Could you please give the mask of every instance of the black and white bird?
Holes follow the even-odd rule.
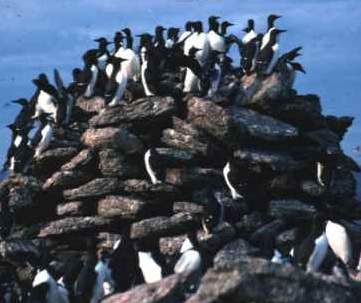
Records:
[[[255,28],[254,20],[249,18],[247,25],[248,26],[242,30],[246,33],[245,34],[242,39],[241,54],[241,66],[243,70],[246,74],[250,74],[254,68],[256,59],[262,42],[263,35],[258,35],[255,31],[254,26]]]
[[[44,269],[39,270],[34,279],[32,284],[32,288],[30,292],[30,296],[27,302],[32,303],[36,303],[40,302],[47,303],[69,303],[68,293],[65,287],[57,283],[53,276],[50,273],[48,269],[44,268]]]
[[[121,54],[125,49],[125,47],[123,45],[124,36],[123,36],[122,32],[116,32],[113,39],[114,48],[113,49],[110,53],[111,56],[117,56],[115,57],[121,56]]]
[[[106,73],[108,77],[108,81],[105,94],[108,100],[108,106],[114,106],[119,105],[122,99],[127,86],[128,81],[128,77],[127,72],[125,68],[122,63],[128,60],[122,58],[116,57],[109,57],[108,62],[106,69]]]
[[[149,148],[144,155],[144,160],[146,171],[148,174],[151,180],[152,184],[160,184],[164,178],[165,171],[164,167],[164,163],[162,163],[162,160],[158,152],[157,152],[155,148]]]
[[[281,18],[281,16],[272,14],[268,16],[267,20],[268,28],[267,26],[267,31],[264,35],[262,41],[261,48],[263,48],[269,43],[270,37],[271,32],[275,29],[276,29],[274,24],[277,19]]]
[[[340,223],[330,220],[328,220],[326,225],[325,232],[329,245],[332,250],[336,256],[338,258],[348,267],[352,267],[353,263],[353,255],[352,244],[351,239],[345,227]]]
[[[97,61],[97,65],[100,71],[105,71],[106,65],[107,65],[107,61],[110,55],[108,50],[107,47],[112,42],[108,42],[106,38],[102,37],[97,39],[96,39],[93,41],[98,42]]]
[[[257,57],[256,68],[256,72],[262,74],[269,74],[272,72],[275,65],[278,59],[279,47],[279,45],[277,41],[279,34],[286,32],[286,30],[272,29],[270,33],[270,37],[267,43],[262,47],[261,48]]]
[[[133,43],[134,41],[131,30],[128,28],[124,28],[123,30],[122,28],[122,32],[126,35],[126,49],[133,49]]]
[[[211,188],[207,187],[209,188],[206,188],[206,195],[207,201],[205,206],[204,207],[204,212],[202,216],[201,222],[202,228],[205,232],[207,234],[209,234],[222,223],[223,223],[224,217],[224,207],[222,203],[216,198]]]
[[[41,114],[45,113],[46,114],[50,114],[55,122],[58,123],[58,93],[54,86],[50,84],[48,79],[45,74],[40,74],[38,78],[33,80],[33,82],[37,88],[36,92],[32,98],[31,103],[34,108],[34,114],[32,119],[39,118]]]
[[[295,62],[294,59],[301,55],[299,52],[302,48],[303,47],[298,47],[280,56],[275,65],[272,72],[278,72],[286,74],[288,74],[289,81],[292,85],[293,84],[296,78],[296,72],[299,72],[306,73],[303,67],[299,62]]]
[[[217,92],[220,84],[221,83],[222,73],[223,59],[224,53],[219,53],[218,51],[212,50],[210,53],[207,65],[206,65],[205,69],[207,72],[207,76],[204,77],[208,78],[208,81],[209,85],[208,86],[208,90],[207,94],[210,98],[214,96]]]
[[[176,51],[176,50],[173,51],[171,56],[170,57],[170,62],[173,66],[185,68],[189,68],[192,72],[198,79],[202,79],[203,77],[203,70],[197,59],[195,58],[196,54],[199,50],[198,48],[192,47],[189,52],[188,56],[184,54],[181,50]]]
[[[128,234],[123,234],[121,239],[117,241],[114,245],[113,250],[110,256],[109,265],[110,270],[115,292],[124,292],[137,285],[145,282],[141,270],[139,266],[139,259],[138,254],[133,245],[130,239]]]
[[[170,27],[167,32],[167,39],[165,43],[165,47],[169,49],[173,48],[173,47],[177,42],[179,38],[178,35],[180,30],[178,29],[180,28]]]
[[[241,173],[239,169],[232,159],[228,161],[223,170],[223,176],[227,186],[229,189],[231,193],[232,199],[236,200],[239,199],[244,199],[243,195],[240,193],[238,188],[240,181]]]
[[[81,261],[80,257],[76,256],[70,256],[66,261],[64,267],[64,272],[57,282],[62,285],[67,289],[69,296],[69,298],[70,302],[74,302],[75,298],[75,283],[78,277],[83,266],[83,262]]]
[[[70,121],[72,113],[75,100],[72,94],[68,92],[67,88],[66,88],[58,70],[56,68],[54,71],[54,78],[58,93],[58,112],[59,122],[66,126],[70,123]]]
[[[97,61],[97,52],[93,50],[89,50],[83,55],[84,67],[82,72],[86,83],[86,88],[84,93],[84,97],[89,98],[93,97],[95,94],[95,90],[98,78],[99,68],[98,70]]]
[[[191,21],[187,21],[185,25],[184,32],[182,33],[177,41],[177,44],[181,46],[183,46],[184,45],[186,40],[191,36],[193,32],[192,23]]]
[[[9,202],[6,200],[2,200],[1,204],[0,217],[0,236],[1,240],[3,240],[7,238],[11,233],[14,227],[14,213],[9,206]]]
[[[260,48],[261,41],[263,36],[262,34],[258,34],[255,38],[251,39],[247,44],[243,44],[241,48],[241,65],[243,72],[247,75],[249,75],[255,70],[256,66],[256,60],[258,56]]]
[[[123,46],[119,48],[115,55],[115,57],[126,59],[122,62],[121,66],[121,68],[125,73],[126,74],[128,79],[136,82],[140,79],[141,67],[139,56],[135,52],[133,49],[133,39],[131,31],[129,28],[126,28],[122,30],[125,34],[126,35],[125,40],[126,38],[126,45],[124,48]]]
[[[27,99],[22,98],[12,101],[12,103],[18,104],[22,107],[20,111],[17,115],[13,123],[14,126],[19,130],[28,126],[31,125],[31,117],[33,113],[33,109],[30,102],[29,103]]]
[[[187,283],[189,292],[195,292],[199,285],[202,274],[202,258],[200,250],[196,232],[193,232],[188,234],[186,239],[184,241],[180,250],[181,255],[174,267],[174,273],[187,275]]]
[[[223,53],[225,52],[225,40],[223,36],[221,34],[219,30],[220,29],[220,25],[218,21],[217,20],[221,17],[215,16],[211,16],[208,18],[208,22],[209,30],[207,34],[210,49],[216,51]]]
[[[192,36],[195,36],[192,40],[192,44],[188,50],[188,54],[189,54],[189,50],[193,47],[194,47],[200,50],[196,54],[196,58],[199,62],[201,66],[204,66],[207,62],[209,54],[210,49],[210,45],[207,33],[206,34],[203,30],[203,25],[201,21],[198,21],[194,22],[194,32]]]
[[[296,244],[291,251],[291,254],[293,258],[295,263],[302,266],[309,272],[315,272],[319,271],[321,266],[323,262],[326,257],[328,250],[328,243],[326,235],[324,231],[325,225],[323,219],[322,221],[317,215],[313,220],[312,224],[306,222],[298,228],[296,239]]]
[[[140,46],[141,68],[141,80],[146,97],[147,96],[154,96],[154,94],[151,90],[152,84],[157,76],[155,75],[156,71],[154,69],[154,62],[152,56],[153,48],[153,44],[152,42],[153,36],[149,34],[139,34],[140,40]]]
[[[20,172],[24,169],[27,162],[31,156],[31,152],[28,146],[29,140],[29,133],[33,126],[31,125],[21,129],[19,129],[13,124],[6,126],[11,130],[12,134],[11,144],[7,152],[6,161],[4,165],[4,170],[8,170],[15,173]]]
[[[39,118],[40,124],[34,136],[31,140],[30,144],[34,151],[34,158],[37,158],[47,149],[51,142],[53,138],[54,132],[53,128],[54,126],[54,122],[50,114],[42,114]]]

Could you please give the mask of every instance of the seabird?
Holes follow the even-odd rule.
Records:
[[[50,273],[49,273],[48,269],[44,268],[44,269],[39,270],[34,279],[32,284],[32,288],[30,294],[29,303],[43,302],[46,303],[69,303],[68,294],[66,288],[57,283]]]
[[[213,192],[210,187],[206,189],[207,203],[204,208],[204,212],[202,216],[201,223],[202,227],[206,234],[209,234],[223,222],[224,211],[224,207],[222,203],[217,200]]]
[[[58,123],[58,100],[57,102],[58,93],[54,86],[50,84],[46,75],[41,73],[38,78],[33,80],[34,85],[38,88],[31,100],[31,106],[34,106],[35,112],[32,119],[39,118],[42,113],[51,114],[55,122]]]
[[[40,156],[43,151],[45,151],[50,144],[53,138],[53,126],[54,122],[52,118],[49,114],[43,114],[39,117],[40,125],[37,131],[34,136],[31,140],[31,146],[34,150],[34,158],[36,158]]]
[[[173,48],[173,47],[178,40],[179,28],[171,27],[170,27],[167,32],[167,39],[165,43],[165,47],[169,49]]]
[[[14,212],[10,209],[8,200],[5,199],[1,201],[0,220],[0,234],[1,240],[5,240],[11,233],[13,229],[14,225]]]
[[[184,45],[185,41],[192,35],[192,23],[191,21],[187,21],[185,25],[185,30],[181,35],[177,41],[177,44],[180,45]]]
[[[277,39],[278,35],[286,31],[287,30],[272,29],[270,33],[270,37],[268,43],[261,47],[260,51],[257,57],[256,67],[256,71],[259,73],[265,73],[270,74],[274,67],[276,63],[278,58],[279,46]]]
[[[174,267],[174,273],[179,274],[184,274],[187,276],[187,280],[188,290],[191,292],[195,292],[199,285],[202,273],[202,259],[196,232],[193,232],[188,234],[187,238],[185,239],[183,243],[180,251],[181,255]]]
[[[22,107],[20,111],[16,117],[13,123],[15,127],[19,130],[28,126],[31,124],[31,117],[34,109],[32,108],[31,103],[26,100],[28,99],[22,98],[12,101],[12,103],[18,104]]]
[[[106,68],[106,73],[109,79],[106,90],[106,95],[109,100],[108,106],[114,106],[119,105],[123,97],[128,81],[128,77],[126,69],[123,67],[122,63],[127,60],[122,58],[114,57],[110,57],[108,60],[108,64]]]
[[[84,66],[83,72],[85,80],[86,80],[87,86],[85,90],[84,97],[89,98],[93,97],[95,94],[95,90],[98,78],[99,68],[98,70],[97,63],[97,56],[96,51],[92,50],[86,52],[83,56]]]
[[[274,22],[278,19],[282,17],[278,15],[270,14],[272,15],[269,15],[267,20],[268,26],[267,31],[264,35],[262,40],[261,49],[263,48],[269,43],[270,37],[271,32],[275,29]]]
[[[325,232],[329,245],[332,250],[336,256],[338,258],[348,267],[352,267],[353,263],[353,258],[352,245],[351,240],[345,227],[339,223],[331,220],[328,220],[326,225]]]
[[[150,90],[150,86],[152,82],[154,82],[155,78],[157,77],[154,75],[155,71],[153,70],[154,64],[154,63],[152,59],[152,50],[153,46],[152,42],[153,36],[149,34],[143,34],[141,35],[140,36],[140,45],[141,67],[141,80],[146,97],[147,96],[154,96],[154,93]]]

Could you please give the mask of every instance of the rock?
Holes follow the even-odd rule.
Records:
[[[94,127],[101,127],[113,125],[117,125],[123,123],[142,123],[143,125],[147,123],[155,124],[159,123],[165,119],[170,117],[175,114],[177,110],[175,100],[171,97],[148,97],[136,100],[130,103],[125,103],[119,106],[107,108],[98,115],[94,117],[90,120],[90,125]]]
[[[89,129],[83,134],[82,139],[83,144],[84,144],[92,149],[98,150],[103,149],[115,149],[120,150],[128,154],[140,153],[144,150],[143,145],[139,139],[125,128],[121,128],[107,127],[109,128],[93,129]]]
[[[318,145],[324,151],[331,151],[334,153],[341,153],[341,149],[339,144],[340,140],[340,137],[329,129],[325,128],[321,129],[305,133],[305,138]]]
[[[285,266],[271,263],[263,259],[257,258],[246,257],[238,259],[234,266],[215,267],[207,271],[196,294],[186,301],[188,303],[204,303],[217,302],[221,303],[256,302],[280,302],[284,303],[293,302],[315,302],[346,303],[358,302],[360,293],[360,286],[356,284],[349,285],[345,285],[340,282],[331,281],[322,275],[310,274],[291,266]]]
[[[100,197],[105,196],[111,194],[119,193],[121,191],[121,187],[118,179],[114,178],[99,178],[91,181],[79,187],[74,189],[64,190],[63,193],[65,200],[74,200],[92,198]]]
[[[58,148],[47,150],[38,157],[33,164],[33,169],[35,174],[46,174],[55,172],[60,166],[67,162],[75,156],[78,152],[78,148],[74,147],[64,147],[62,148]]]
[[[245,95],[245,97],[242,102],[242,105],[255,106],[259,106],[260,103],[264,108],[264,103],[279,100],[290,98],[293,80],[289,73],[274,73],[268,77],[262,78],[254,75],[246,76],[242,77],[242,85]]]
[[[235,236],[236,233],[234,228],[228,223],[225,222],[212,231],[212,233],[207,235],[204,232],[200,233],[199,239],[199,243],[201,247],[209,253],[215,254],[213,253],[215,253],[222,247],[227,243],[231,241]]]
[[[259,228],[251,235],[250,240],[251,243],[261,249],[263,254],[268,257],[272,257],[274,253],[273,248],[274,239],[275,239],[277,235],[284,231],[287,227],[285,221],[281,220],[275,220]]]
[[[185,213],[178,213],[169,218],[165,217],[155,217],[138,222],[131,225],[131,238],[135,239],[158,238],[167,236],[178,235],[186,232],[196,227],[197,223],[195,219],[191,214]]]
[[[289,199],[290,200],[273,200],[270,202],[269,211],[270,216],[279,219],[283,219],[292,222],[292,220],[301,219],[299,220],[306,219],[310,219],[316,214],[316,210],[314,206],[307,204],[297,200],[293,200]]]
[[[316,198],[322,197],[325,193],[326,189],[314,181],[308,180],[303,180],[302,182],[301,180],[300,186],[301,190],[307,195],[311,197]]]
[[[9,196],[9,205],[11,208],[15,213],[20,209],[26,208],[33,205],[33,196],[29,188],[27,187],[19,186],[15,186],[10,189]]]
[[[236,225],[236,228],[238,232],[239,233],[243,236],[246,236],[254,232],[265,224],[264,218],[263,217],[260,213],[256,212],[251,212],[253,213],[243,215],[240,220]]]
[[[146,216],[146,209],[147,203],[142,200],[130,197],[116,196],[108,196],[98,202],[98,215],[104,217],[117,217],[127,219],[138,219],[142,218]]]
[[[281,174],[283,175],[278,175],[268,181],[268,190],[272,195],[273,196],[282,197],[289,196],[293,196],[299,192],[299,184],[297,178],[292,174]]]
[[[354,197],[356,193],[356,181],[352,173],[348,171],[336,170],[335,170],[333,182],[331,187],[330,188],[330,193],[333,197],[335,199],[341,199],[341,200],[347,197],[350,198]]]
[[[167,169],[166,174],[165,182],[176,186],[189,187],[194,188],[206,184],[211,185],[211,184],[215,185],[219,184],[222,180],[222,175],[221,171],[214,169],[203,168],[193,167],[187,168],[177,168]]]
[[[240,129],[246,129],[249,136],[253,138],[265,141],[277,142],[284,141],[298,137],[298,130],[294,127],[288,124],[275,119],[269,116],[264,115],[260,114],[255,111],[236,107],[232,107],[230,110],[230,114],[235,124],[240,125]]]
[[[93,165],[95,161],[95,155],[92,151],[88,149],[84,149],[67,163],[62,166],[61,170],[65,171],[80,170],[88,171]]]
[[[179,275],[172,275],[163,279],[158,282],[149,284],[144,284],[136,287],[126,292],[113,295],[104,299],[102,303],[167,303],[179,303],[184,302],[185,299],[183,294],[185,286],[186,277]]]
[[[282,100],[277,100],[269,101],[266,103],[257,103],[256,108],[267,114],[277,118],[278,119],[284,121],[293,125],[300,129],[305,130],[313,130],[322,128],[326,126],[326,122],[324,118],[321,113],[321,106],[319,97],[316,95],[298,95]]]
[[[195,154],[190,151],[172,148],[156,148],[156,151],[161,159],[162,163],[164,162],[167,168],[168,167],[181,167],[191,165],[196,163]]]
[[[19,239],[9,239],[11,240],[0,241],[0,255],[2,259],[8,262],[13,262],[15,263],[20,262],[22,263],[30,260],[34,261],[40,259],[41,253],[37,247],[36,247],[32,241]]]
[[[87,201],[73,201],[69,202],[63,203],[57,205],[56,212],[58,216],[64,217],[68,216],[72,217],[77,216],[81,216],[81,217],[94,215],[96,211],[94,206],[91,202]]]
[[[296,161],[288,154],[284,152],[279,152],[263,150],[252,148],[247,149],[240,149],[234,152],[234,157],[239,160],[251,163],[255,163],[263,165],[268,167],[274,171],[281,172],[285,172],[298,170],[303,168],[305,165],[304,163]]]
[[[99,169],[104,176],[117,177],[121,179],[129,179],[134,178],[141,177],[144,173],[142,169],[142,165],[136,165],[140,162],[133,161],[119,150],[109,149],[105,149],[100,151],[99,152]]]
[[[239,262],[247,256],[255,256],[259,254],[259,250],[243,239],[237,239],[227,244],[215,255],[214,260],[214,265],[217,269],[217,267],[222,267],[231,266],[238,262]]]
[[[204,210],[204,206],[198,204],[193,202],[175,202],[173,205],[173,212],[176,213],[182,213],[182,212],[194,214],[202,214]]]
[[[167,201],[181,198],[184,194],[176,187],[170,184],[161,183],[159,184],[153,184],[147,180],[132,179],[121,182],[121,187],[124,193],[130,194],[134,194],[151,199],[156,199],[160,201],[169,200]]]
[[[192,125],[178,118],[173,117],[173,125],[174,129],[167,129],[163,130],[161,141],[168,146],[183,150],[186,150],[198,155],[205,156],[210,156],[216,153],[217,148],[214,145],[204,133],[197,129]]]
[[[203,251],[209,254],[214,254],[222,247],[233,239],[235,235],[235,230],[230,224],[226,223],[222,223],[220,226],[214,229],[212,233],[207,235],[203,230],[197,232],[197,238],[200,246]],[[183,243],[187,235],[180,235],[182,236],[164,237],[160,238],[159,243],[160,250],[162,254],[172,257],[177,257]]]
[[[99,217],[68,217],[63,219],[62,219],[45,224],[40,230],[38,237],[43,238],[55,236],[67,236],[68,234],[79,233],[83,233],[84,236],[88,232],[92,232],[105,230],[109,230],[115,221],[111,219]]]
[[[83,111],[89,113],[98,113],[106,107],[106,102],[104,98],[97,96],[94,97],[90,99],[88,99],[83,97],[79,97],[76,101],[75,105],[81,109]]]
[[[340,118],[333,116],[326,116],[327,126],[342,139],[350,126],[352,125],[354,118],[352,117],[346,116],[338,117]]]
[[[188,101],[188,115],[187,119],[198,128],[200,128],[226,146],[233,147],[238,146],[241,139],[247,134],[247,130],[243,124],[237,124],[227,112],[226,110],[210,101],[194,97]]]
[[[62,190],[76,187],[81,185],[89,181],[95,177],[90,174],[79,170],[74,170],[72,171],[59,171],[54,173],[51,177],[47,179],[43,185],[43,190],[47,191],[48,190]]]

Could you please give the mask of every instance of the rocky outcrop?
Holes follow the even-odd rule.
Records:
[[[361,294],[359,285],[339,281],[330,275],[305,273],[299,266],[283,266],[270,263],[275,247],[287,253],[297,240],[302,226],[311,226],[314,219],[336,216],[353,219],[361,218],[360,202],[355,197],[356,185],[353,173],[360,170],[357,164],[342,152],[341,140],[353,120],[349,117],[323,116],[319,97],[312,95],[299,95],[292,89],[293,75],[286,71],[266,77],[225,75],[217,95],[207,98],[181,94],[179,75],[169,75],[160,82],[163,88],[172,95],[145,97],[137,82],[129,84],[126,100],[117,106],[107,107],[103,97],[77,98],[71,123],[66,127],[57,127],[54,134],[55,138],[47,150],[31,163],[28,176],[14,175],[0,183],[0,201],[8,201],[15,218],[15,227],[9,238],[0,241],[0,261],[12,268],[20,261],[23,272],[32,272],[27,266],[27,258],[38,259],[45,248],[56,257],[60,273],[66,259],[70,256],[83,254],[87,246],[87,239],[94,238],[99,249],[111,250],[115,242],[128,232],[132,242],[143,248],[155,250],[166,274],[163,280],[153,284],[141,285],[126,292],[109,296],[103,302],[190,302],[356,302]],[[197,236],[198,248],[203,257],[202,279],[198,291],[191,293],[187,287],[187,276],[173,275],[173,268],[179,257],[183,242],[190,233]],[[202,227],[202,217],[213,207],[212,200],[223,205],[223,221],[207,234]],[[239,172],[237,189],[243,198],[233,199],[224,179],[223,169],[229,160]],[[153,184],[146,170],[143,154],[150,148],[154,148],[157,154],[154,168],[159,174],[159,183]],[[321,162],[329,173],[330,181],[322,185],[317,178],[317,162]],[[352,223],[348,228],[357,231]]]

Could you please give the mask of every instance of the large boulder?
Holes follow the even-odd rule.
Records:
[[[123,293],[115,294],[102,300],[102,303],[168,303],[179,303],[184,302],[185,298],[184,294],[185,286],[186,276],[177,275],[173,275],[163,279],[158,282],[149,284],[145,284],[135,287],[135,288]]]
[[[303,270],[290,266],[284,266],[272,263],[263,259],[250,257],[236,258],[234,266],[224,265],[216,266],[208,271],[203,278],[200,286],[196,294],[186,301],[188,303],[208,303],[215,302],[219,303],[258,302],[282,303],[293,302],[301,303],[312,302],[346,303],[359,302],[361,286],[357,284],[346,285],[341,282],[335,281],[321,275],[305,273]]]
[[[73,189],[64,190],[63,195],[66,200],[72,200],[85,199],[101,197],[106,195],[113,194],[121,192],[120,181],[116,178],[97,178],[77,188]]]
[[[96,127],[102,127],[106,126],[132,122],[133,123],[139,122],[157,124],[165,118],[169,118],[176,113],[177,108],[176,107],[175,100],[171,97],[156,97],[148,97],[136,100],[130,103],[125,103],[119,106],[106,108],[101,113],[90,120],[90,125]]]
[[[83,144],[84,144],[90,148],[97,150],[109,148],[110,149],[117,149],[122,151],[127,154],[131,154],[138,153],[143,151],[143,145],[141,141],[133,134],[123,127],[119,128],[111,127],[96,129],[89,129],[83,134],[82,139]]]

